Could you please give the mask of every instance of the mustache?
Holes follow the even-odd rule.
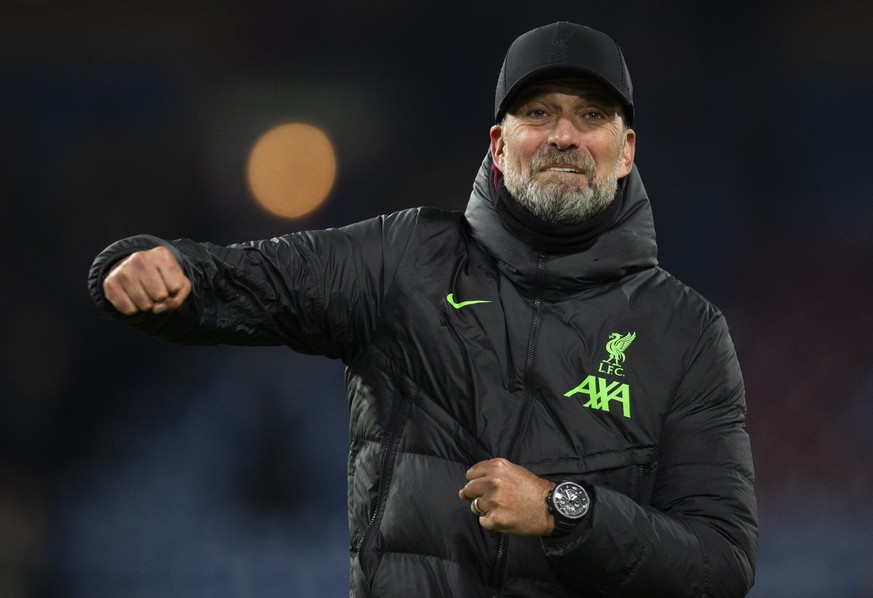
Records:
[[[574,167],[587,176],[592,177],[596,174],[596,168],[593,158],[588,154],[577,149],[561,150],[553,148],[548,148],[534,156],[531,162],[531,174],[535,174],[539,172],[546,166],[552,164],[565,164]]]

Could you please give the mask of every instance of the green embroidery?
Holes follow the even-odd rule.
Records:
[[[630,418],[630,392],[629,387],[626,383],[612,382],[590,374],[580,385],[564,394],[565,398],[580,393],[588,395],[588,401],[582,405],[588,408],[609,411],[609,401],[616,401],[622,404],[622,411],[625,418]]]
[[[630,419],[630,389],[628,384],[612,381],[593,375],[588,375],[583,382],[563,395],[568,398],[580,392],[588,396],[587,402],[583,403],[583,407],[605,411],[610,411],[610,401],[615,401],[621,403],[623,416]],[[609,335],[605,348],[610,357],[600,361],[598,373],[619,377],[624,377],[624,370],[623,365],[626,360],[625,352],[637,336],[635,332],[629,332],[624,335],[614,332]]]
[[[455,302],[453,293],[449,293],[446,297],[447,300],[450,305],[457,310],[467,306],[475,304],[489,303],[492,301],[486,300],[471,300],[459,302]]]
[[[609,335],[610,340],[606,344],[605,348],[611,357],[601,361],[598,370],[599,373],[614,375],[620,377],[624,376],[622,365],[626,359],[625,352],[630,345],[634,340],[636,336],[636,332],[629,332],[623,336],[620,333],[614,332]]]

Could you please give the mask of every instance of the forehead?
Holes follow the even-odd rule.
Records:
[[[559,78],[549,79],[532,83],[520,91],[510,107],[509,112],[522,105],[555,93],[577,96],[584,101],[591,101],[613,107],[617,110],[621,108],[621,102],[603,85],[595,81],[587,79],[567,77],[568,78]]]

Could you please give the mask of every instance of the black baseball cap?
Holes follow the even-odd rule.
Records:
[[[495,122],[500,121],[512,101],[521,89],[532,82],[544,79],[565,76],[584,77],[598,82],[614,93],[624,107],[627,124],[632,125],[634,116],[631,79],[620,48],[608,35],[588,27],[568,22],[558,22],[537,28],[521,35],[510,45],[498,78],[495,100]]]

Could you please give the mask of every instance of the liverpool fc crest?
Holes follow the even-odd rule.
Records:
[[[625,352],[636,337],[636,332],[629,332],[623,336],[621,333],[614,332],[609,335],[609,340],[605,347],[610,356],[606,360],[601,360],[599,372],[618,376],[623,376],[623,364],[626,359]]]

